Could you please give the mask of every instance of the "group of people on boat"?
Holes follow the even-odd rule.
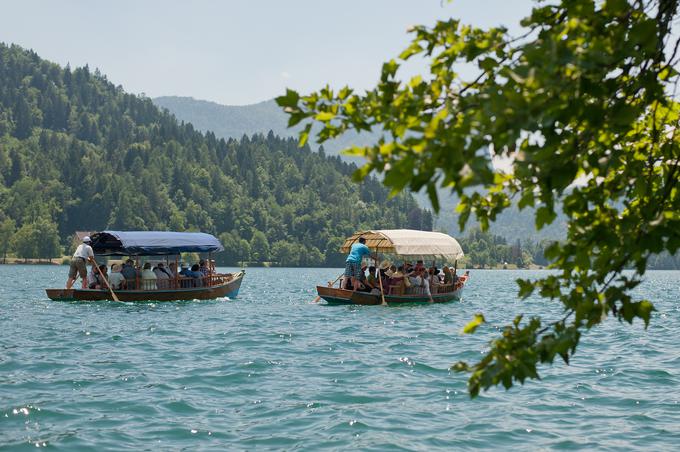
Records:
[[[364,257],[374,259],[377,263],[377,255],[371,255],[370,250],[366,245],[366,238],[360,237],[357,242],[353,244],[347,257],[345,270],[340,287],[348,290],[368,292],[375,294],[397,295],[412,294],[424,295],[432,299],[432,294],[454,291],[459,285],[460,278],[457,274],[457,269],[444,266],[441,270],[433,265],[427,269],[422,260],[418,260],[414,266],[409,260],[398,266],[386,260],[381,263],[379,267],[362,265]]]
[[[164,262],[158,262],[154,264],[147,262],[140,266],[131,259],[127,259],[123,264],[115,263],[111,265],[110,272],[106,265],[100,265],[95,261],[90,236],[85,236],[76,250],[71,261],[66,289],[70,289],[79,275],[82,278],[82,289],[107,289],[109,285],[112,290],[147,290],[202,287],[209,284],[209,278],[213,273],[211,266],[212,262],[207,262],[202,259],[197,263],[191,266],[182,262],[178,271],[176,262],[171,262],[166,266]],[[87,272],[87,263],[91,264],[91,272]]]

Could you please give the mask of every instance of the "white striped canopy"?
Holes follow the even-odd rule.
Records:
[[[345,240],[339,251],[348,253],[352,245],[357,242],[360,237],[364,237],[369,248],[383,254],[391,254],[401,257],[415,258],[419,257],[424,258],[456,260],[464,256],[463,250],[457,240],[447,234],[435,232],[405,229],[396,229],[392,230],[373,230],[357,232]]]

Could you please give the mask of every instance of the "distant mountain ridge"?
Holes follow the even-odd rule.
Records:
[[[302,127],[298,126],[291,128],[287,127],[288,117],[276,103],[273,99],[249,105],[237,106],[224,105],[209,101],[195,99],[191,97],[164,96],[151,99],[153,103],[159,107],[167,110],[179,120],[190,123],[199,130],[203,132],[212,131],[217,137],[240,139],[245,135],[249,136],[260,133],[266,135],[270,130],[276,135],[283,137],[292,137],[297,138]],[[378,138],[377,134],[348,132],[335,140],[324,142],[323,146],[326,153],[330,155],[339,155],[342,150],[354,145],[366,145],[374,143]],[[319,146],[310,134],[309,144],[313,148]],[[342,156],[343,160],[357,162],[361,159]]]

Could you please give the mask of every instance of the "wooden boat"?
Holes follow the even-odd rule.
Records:
[[[166,301],[215,299],[225,297],[233,298],[237,296],[245,272],[241,271],[235,274],[221,274],[213,276],[214,285],[206,287],[167,289],[141,290],[114,290],[120,302],[131,301]],[[73,301],[78,300],[82,301],[113,300],[111,293],[108,289],[75,289],[46,289],[47,296],[51,299],[57,301]]]
[[[144,256],[163,257],[166,261],[170,255],[177,264],[181,253],[208,253],[209,256],[224,249],[219,240],[210,234],[148,231],[104,231],[90,235],[95,256],[129,256],[137,258]],[[211,263],[208,275],[202,278],[186,278],[178,275],[173,279],[146,281],[139,278],[131,284],[132,288],[113,290],[120,301],[156,301],[201,300],[225,297],[237,297],[245,271],[234,273],[217,273]],[[97,289],[63,288],[53,289],[46,289],[47,296],[52,300],[65,301],[79,300],[83,301],[114,300],[111,291],[107,288]]]
[[[382,230],[360,231],[345,240],[339,252],[348,253],[352,245],[361,237],[366,238],[366,245],[377,254],[385,254],[406,260],[423,259],[433,260],[444,259],[455,262],[464,256],[463,250],[455,239],[446,234],[435,232],[402,229],[400,230]],[[317,286],[317,295],[329,304],[346,304],[369,305],[415,303],[438,303],[461,299],[464,288],[469,279],[467,272],[464,276],[458,277],[455,284],[433,286],[434,291],[431,296],[421,293],[392,293],[386,288],[382,288],[382,293],[371,293],[355,291],[334,287],[330,282],[328,286]]]

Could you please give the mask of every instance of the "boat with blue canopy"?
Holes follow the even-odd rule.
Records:
[[[136,277],[126,281],[125,288],[113,289],[108,287],[89,289],[46,289],[47,296],[53,300],[81,300],[85,301],[104,300],[133,301],[169,301],[203,299],[211,299],[237,296],[245,273],[244,269],[235,273],[220,273],[215,270],[212,254],[225,250],[219,240],[211,234],[195,232],[148,231],[114,231],[109,230],[90,234],[91,244],[95,257],[126,257],[136,262]],[[180,260],[181,253],[195,253],[199,255],[207,255],[205,271],[201,277],[187,277],[179,274]],[[176,271],[167,279],[150,280],[142,278],[140,261],[143,257],[147,262],[164,263],[169,266],[173,261]]]

